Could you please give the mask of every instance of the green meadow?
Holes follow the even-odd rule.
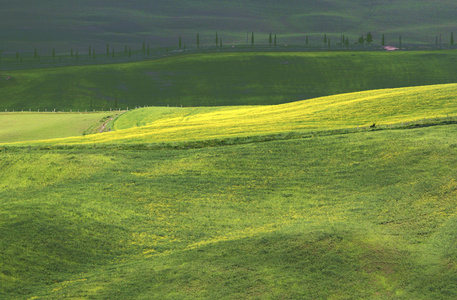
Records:
[[[41,139],[58,138],[81,135],[87,133],[93,133],[102,126],[103,121],[115,116],[116,113],[53,113],[54,112],[44,113],[18,112],[16,113],[0,113],[0,143],[11,142],[41,140]]]
[[[457,250],[455,241],[457,218],[457,115],[456,52],[450,50],[395,52],[361,51],[301,52],[228,52],[173,55],[148,61],[0,71],[0,299],[443,299],[457,298]]]
[[[95,149],[45,150],[2,148],[0,184],[1,271],[0,297],[7,299],[196,299],[275,299],[453,299],[457,296],[455,231],[456,225],[456,124],[413,129],[369,131],[309,138],[197,149],[148,151]]]
[[[51,111],[88,110],[106,111],[147,106],[172,106],[177,107],[251,105],[279,104],[324,96],[377,89],[453,83],[457,77],[457,72],[454,66],[457,59],[457,51],[418,51],[396,52],[362,51],[338,51],[330,52],[207,53],[192,55],[180,55],[154,60],[129,63],[2,71],[0,75],[0,111],[43,110]]]
[[[457,299],[457,52],[454,40],[456,1],[395,0],[389,1],[286,0],[156,1],[61,0],[57,1],[14,0],[0,8],[0,218],[0,299],[391,299]],[[398,51],[383,51],[380,40],[384,34],[386,45],[402,48]],[[357,44],[357,38],[373,33],[372,43]]]

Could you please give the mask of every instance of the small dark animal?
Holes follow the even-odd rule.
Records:
[[[370,128],[375,128],[376,126],[374,122],[371,126],[370,124]]]

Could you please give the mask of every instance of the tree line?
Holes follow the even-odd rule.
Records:
[[[95,59],[99,57],[109,58],[122,57],[132,58],[133,53],[131,46],[124,45],[124,51],[116,52],[115,48],[111,46],[107,43],[104,53],[96,51],[95,47],[89,46],[86,55],[73,48],[69,48],[69,57],[79,60],[83,56],[87,58]],[[338,37],[332,40],[330,35],[323,34],[323,46],[329,48],[333,46],[339,46],[348,48],[352,45],[371,45],[375,40],[371,32],[369,32],[360,36],[356,41],[351,43],[348,36],[342,34]],[[251,47],[268,45],[271,47],[278,47],[278,43],[277,34],[271,33],[259,43],[254,32],[249,32],[246,37],[246,45]],[[222,49],[224,44],[222,37],[218,32],[215,32],[214,39],[214,44],[204,46],[202,42],[200,32],[195,35],[195,41],[190,44],[195,44],[194,49],[211,48]],[[454,46],[454,40],[453,31],[449,37],[449,42],[442,42],[443,39],[441,34],[435,37],[435,44],[436,48],[446,45]],[[188,49],[183,38],[180,34],[178,40],[177,47],[166,47],[164,51],[168,54],[171,49],[181,51]],[[141,52],[146,56],[151,56],[151,46],[144,41],[141,50],[135,50],[136,53]],[[400,34],[391,44],[402,48],[402,37]],[[379,44],[385,47],[388,43],[384,34],[379,37]],[[19,64],[23,62],[23,56],[18,49],[16,52],[16,60]],[[56,49],[52,48],[50,55],[53,59],[61,59],[61,56],[56,54]],[[306,46],[310,45],[310,36],[306,34],[302,41]],[[35,48],[33,54],[34,59],[38,61],[41,58],[37,48]],[[242,44],[237,45],[242,47]],[[319,45],[319,43],[313,45]]]

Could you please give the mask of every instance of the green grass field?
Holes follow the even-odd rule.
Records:
[[[0,189],[1,273],[0,297],[5,298],[32,299],[93,298],[177,299],[194,298],[252,299],[265,298],[322,299],[452,299],[457,296],[455,234],[457,187],[455,168],[457,124],[412,129],[384,126],[388,123],[417,120],[426,127],[430,118],[456,115],[454,84],[351,93],[279,105],[187,108],[165,107],[135,109],[115,118],[110,125],[114,132],[64,139],[21,143],[32,147],[0,146]],[[131,134],[121,145],[143,141],[144,130],[147,142],[171,142],[178,135],[180,143],[230,135],[234,145],[196,149],[187,146],[182,150],[167,149],[152,151],[94,146],[98,142],[114,143],[116,135]],[[293,129],[330,132],[287,140],[276,140],[245,144],[243,139],[253,134],[270,135],[281,130],[287,134]],[[61,116],[77,125],[77,116],[93,116],[92,125],[107,114],[47,114],[40,115],[58,130],[69,133],[62,120],[48,118]],[[86,139],[90,146],[63,150],[35,146],[57,144],[66,145]],[[334,130],[377,122],[384,130],[355,130],[340,132]],[[37,115],[28,113],[2,114],[12,120]],[[150,138],[163,130],[162,138]]]
[[[131,63],[6,71],[2,71],[0,77],[0,111],[25,110],[89,110],[129,109],[139,106],[210,106],[278,104],[331,95],[368,90],[434,84],[453,83],[457,77],[457,72],[454,66],[457,59],[457,51],[422,51],[389,53],[373,51],[365,52],[338,52],[218,53],[176,56],[159,60]]]
[[[52,1],[14,0],[0,8],[0,196],[0,299],[439,299],[457,299],[457,79],[455,46],[450,44],[450,35],[455,29],[455,1],[396,0],[382,1],[254,1],[110,1],[106,0]],[[400,35],[404,49],[418,51],[379,52],[382,33],[388,45],[398,46]],[[358,37],[371,31],[375,41],[370,45],[354,45]],[[268,45],[269,32],[278,35],[278,47]],[[343,34],[351,43],[347,49],[338,44]],[[224,46],[215,47],[215,33],[223,40]],[[201,49],[196,49],[196,33],[200,35]],[[182,37],[182,51],[178,51],[178,36]],[[255,46],[250,45],[251,33],[255,33]],[[151,45],[151,56],[141,47]],[[324,33],[331,42],[323,43]]]
[[[101,127],[100,121],[105,119],[110,116],[114,117],[116,113],[50,113],[39,113],[19,112],[17,113],[0,113],[0,143],[37,140],[53,138],[59,138],[82,135],[88,131],[92,133],[94,132],[89,130],[97,124]]]
[[[2,170],[0,178],[1,277],[0,296],[6,299],[60,299],[64,298],[103,299],[123,298],[150,299],[222,298],[229,299],[287,298],[306,299],[453,299],[457,296],[455,231],[456,213],[456,125],[406,130],[370,131],[351,134],[201,149],[149,151],[110,151],[99,149],[31,151],[9,148],[0,155]]]

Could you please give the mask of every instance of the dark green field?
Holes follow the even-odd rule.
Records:
[[[275,104],[349,92],[385,88],[402,87],[456,82],[457,78],[457,51],[441,51],[371,52],[247,53],[219,53],[176,56],[159,60],[134,63],[8,71],[1,72],[0,81],[0,110],[66,110],[105,110],[141,106],[179,106],[248,105]]]
[[[450,33],[456,30],[454,13],[457,7],[455,1],[443,0],[438,3],[422,0],[339,1],[333,0],[322,1],[316,0],[303,1],[293,0],[282,1],[236,0],[210,1],[204,0],[182,1],[153,1],[135,0],[129,1],[87,0],[73,1],[67,0],[52,1],[16,0],[4,5],[0,11],[0,20],[3,28],[0,33],[0,49],[13,54],[17,51],[33,53],[35,46],[43,53],[50,53],[54,46],[58,53],[69,53],[71,48],[86,52],[89,45],[96,47],[98,53],[103,53],[107,42],[120,51],[127,44],[137,49],[145,42],[154,47],[178,47],[178,36],[182,35],[183,43],[190,47],[196,47],[196,35],[200,32],[202,44],[206,46],[214,45],[216,30],[226,45],[246,45],[246,33],[255,32],[257,44],[267,44],[269,32],[278,33],[278,44],[305,44],[307,34],[311,44],[318,45],[323,44],[323,35],[327,34],[335,45],[340,39],[341,34],[348,36],[352,45],[360,35],[372,31],[377,44],[381,44],[381,35],[386,34],[386,44],[398,44],[399,35],[403,36],[403,44],[416,44],[435,45],[435,37],[442,34],[442,44],[449,44]]]

